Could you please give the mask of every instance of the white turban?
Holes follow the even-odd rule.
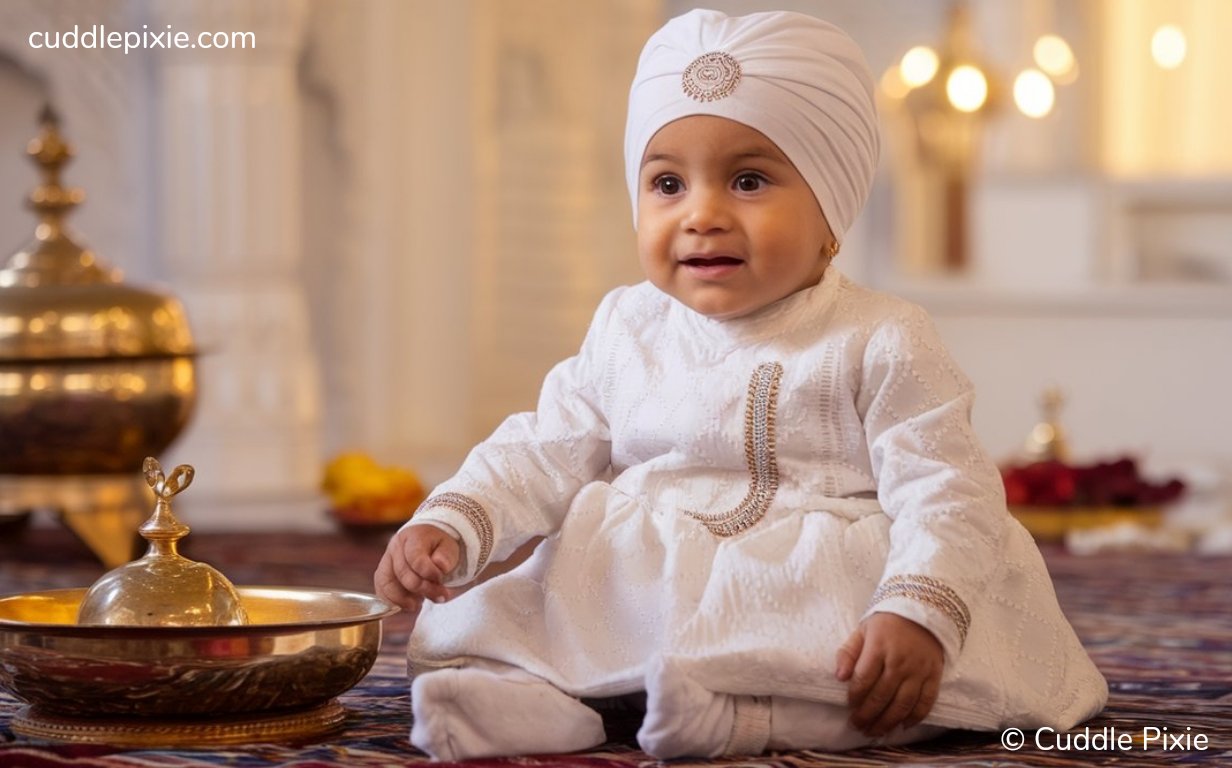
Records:
[[[695,10],[671,20],[649,39],[641,54],[630,94],[625,140],[626,175],[636,226],[638,181],[644,150],[656,132],[671,121],[691,115],[713,115],[732,119],[761,132],[782,150],[812,189],[831,228],[840,242],[867,199],[878,159],[879,143],[873,79],[858,44],[839,28],[811,16],[789,12],[767,12],[733,18],[713,10]]]

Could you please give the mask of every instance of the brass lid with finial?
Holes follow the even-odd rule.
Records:
[[[1043,420],[1034,426],[1024,446],[1024,458],[1030,461],[1068,461],[1069,457],[1068,443],[1059,419],[1060,411],[1064,403],[1064,395],[1058,387],[1048,387],[1041,396],[1039,402],[1043,415]]]
[[[143,468],[146,480],[156,495],[154,513],[138,530],[151,546],[142,558],[110,571],[93,584],[81,602],[78,617],[78,625],[158,626],[223,626],[248,624],[248,617],[235,588],[221,573],[209,565],[187,559],[177,552],[178,542],[191,531],[173,515],[170,499],[188,487],[195,474],[190,465],[178,465],[167,478],[156,458],[146,457]]]
[[[179,302],[170,297],[123,283],[120,272],[103,263],[93,252],[77,243],[67,230],[63,220],[85,199],[82,190],[63,186],[60,173],[75,153],[60,133],[59,118],[49,105],[40,114],[40,132],[27,146],[27,153],[38,168],[43,181],[28,196],[27,204],[39,218],[33,241],[0,263],[0,361],[50,360],[70,358],[151,357],[193,355],[195,351],[186,316]]]

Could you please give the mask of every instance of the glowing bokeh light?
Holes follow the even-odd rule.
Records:
[[[1066,77],[1074,68],[1075,64],[1074,54],[1066,41],[1057,35],[1048,34],[1040,37],[1036,42],[1033,49],[1033,56],[1038,68],[1048,75],[1058,78]]]
[[[1165,69],[1175,69],[1183,63],[1187,52],[1187,42],[1183,31],[1175,25],[1165,25],[1158,28],[1151,39],[1151,53],[1158,66]]]
[[[978,111],[986,102],[988,94],[988,82],[983,73],[975,67],[970,65],[962,65],[955,68],[949,75],[946,82],[946,92],[950,102],[958,111],[969,112]]]
[[[939,66],[939,60],[935,51],[927,46],[916,46],[907,51],[902,58],[900,65],[901,79],[910,88],[919,87],[928,83],[935,77]]]
[[[1016,77],[1013,88],[1014,99],[1017,106],[1022,113],[1033,118],[1041,118],[1050,113],[1055,101],[1055,93],[1052,83],[1044,73],[1036,69],[1026,69]]]
[[[889,97],[896,100],[904,99],[911,89],[902,78],[901,69],[899,65],[893,65],[884,72],[880,80],[880,86],[883,92]]]

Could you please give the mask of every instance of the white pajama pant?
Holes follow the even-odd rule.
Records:
[[[484,757],[575,752],[595,747],[607,741],[600,713],[540,678],[514,667],[485,661],[468,666],[430,671],[416,675],[410,688],[414,721],[410,736],[412,744],[437,761],[456,761]],[[647,711],[637,737],[642,750],[659,759],[760,754],[768,750],[808,749],[838,751],[877,744],[902,744],[931,738],[944,731],[937,726],[919,725],[873,740],[851,727],[847,708],[832,704],[779,697],[740,696],[711,692],[668,662],[653,663],[646,677]]]

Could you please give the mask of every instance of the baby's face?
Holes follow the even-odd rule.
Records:
[[[639,176],[637,237],[640,262],[647,277],[654,285],[694,310],[717,320],[744,316],[819,282],[829,261],[824,249],[835,239],[808,184],[780,149],[761,133],[741,123],[721,117],[699,115],[679,119],[664,126],[648,143]]]

